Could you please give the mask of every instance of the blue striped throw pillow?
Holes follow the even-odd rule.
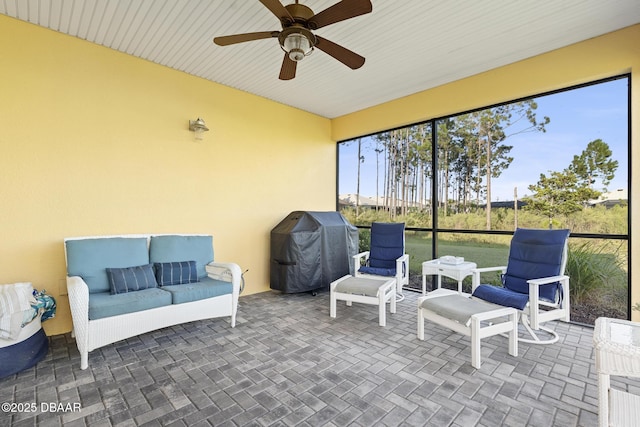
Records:
[[[198,277],[196,267],[196,261],[180,261],[178,262],[156,263],[154,265],[156,273],[156,279],[159,286],[185,284],[198,282]]]
[[[153,272],[153,268],[151,264],[143,265],[125,268],[106,268],[107,277],[110,286],[111,294],[118,294],[157,287],[157,283]]]

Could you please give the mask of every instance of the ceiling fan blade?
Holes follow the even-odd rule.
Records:
[[[288,54],[285,53],[280,72],[279,79],[282,80],[290,80],[294,78],[296,73],[297,62],[294,61],[289,58]]]
[[[317,42],[316,47],[344,64],[352,69],[358,69],[364,64],[365,58],[348,49],[321,37],[316,35]]]
[[[260,0],[261,3],[268,9],[282,22],[290,23],[294,22],[294,19],[286,8],[281,4],[279,0]]]
[[[225,46],[244,42],[275,37],[278,37],[280,31],[267,31],[263,32],[256,32],[225,36],[216,37],[213,39],[214,43],[221,46]]]
[[[370,0],[343,0],[320,12],[309,19],[308,23],[309,27],[313,30],[338,22],[372,12],[372,5]]]

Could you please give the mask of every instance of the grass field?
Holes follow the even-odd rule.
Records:
[[[467,261],[476,263],[478,267],[489,267],[506,265],[509,247],[508,244],[503,245],[473,242],[451,241],[440,238],[438,241],[438,256],[450,255],[464,258]],[[432,251],[432,240],[424,236],[407,233],[405,244],[406,246],[406,251],[410,258],[410,275],[421,280],[421,266],[422,262],[430,260],[434,258]],[[498,273],[489,273],[482,276],[483,282],[488,283],[496,282],[500,279]],[[443,283],[447,283],[456,284],[451,279],[443,278]],[[470,286],[471,282],[471,278],[467,277],[464,283]]]
[[[438,241],[438,256],[450,255],[461,257],[468,261],[474,262],[480,267],[486,267],[504,265],[507,260],[509,247],[508,243],[503,245],[501,244],[453,241],[447,240],[440,238]],[[421,266],[422,262],[430,260],[434,258],[432,251],[432,240],[423,236],[407,234],[405,243],[407,252],[410,256],[410,271],[416,274],[420,274]]]

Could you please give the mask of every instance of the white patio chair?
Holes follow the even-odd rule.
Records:
[[[550,344],[556,342],[559,338],[556,332],[540,325],[545,322],[553,320],[562,320],[568,322],[570,318],[569,277],[564,274],[567,258],[567,244],[569,233],[568,229],[551,230],[547,229],[526,229],[518,228],[512,238],[507,266],[501,267],[478,268],[474,270],[472,286],[474,297],[496,304],[516,308],[520,313],[521,323],[531,336],[531,339],[519,337],[519,341],[540,344]],[[481,284],[481,272],[502,271],[502,286]],[[537,331],[546,331],[552,338],[541,336]]]
[[[361,277],[384,278],[395,277],[396,281],[396,301],[402,301],[404,298],[402,291],[404,285],[408,285],[409,281],[409,255],[405,253],[405,223],[388,223],[374,222],[371,226],[370,250],[353,256],[355,277]]]

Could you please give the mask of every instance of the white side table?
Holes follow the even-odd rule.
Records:
[[[441,276],[445,276],[458,281],[458,292],[462,294],[462,282],[465,277],[472,275],[472,271],[477,267],[476,263],[466,261],[459,264],[451,264],[443,263],[438,259],[422,262],[422,294],[426,296],[426,276],[431,275],[437,275],[437,289],[441,289]]]
[[[599,426],[637,426],[640,419],[640,396],[620,390],[612,389],[610,383],[610,375],[633,377],[640,377],[640,323],[623,320],[601,317],[596,320],[594,331],[595,365],[598,378],[598,386]]]

